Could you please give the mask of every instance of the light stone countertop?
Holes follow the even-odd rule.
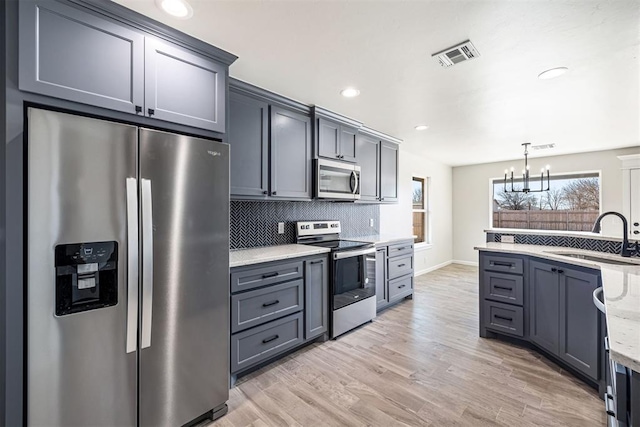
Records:
[[[640,373],[640,258],[623,258],[619,255],[597,252],[565,247],[553,247],[538,245],[499,243],[490,242],[475,247],[476,250],[519,254],[532,256],[600,270],[601,272],[606,312],[607,328],[611,359]],[[622,260],[637,263],[637,266],[623,266],[567,257],[549,253],[550,251],[579,253],[607,258],[614,260]]]
[[[290,244],[282,245],[233,250],[230,251],[230,268],[255,264],[292,258],[310,256],[330,252],[329,248],[324,248],[310,245]]]
[[[384,245],[402,241],[413,241],[416,236],[408,235],[377,234],[373,235],[350,237],[345,238],[343,239],[350,240],[360,241],[372,243],[376,245]]]
[[[486,233],[491,233],[511,235],[516,234],[523,234],[547,236],[563,236],[583,238],[612,241],[623,241],[622,237],[616,236],[604,235],[600,233],[596,233],[581,231],[546,230],[523,229],[495,228],[483,230]]]

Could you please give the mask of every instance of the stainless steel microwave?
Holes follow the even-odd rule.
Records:
[[[360,166],[342,162],[322,159],[316,160],[316,197],[323,199],[357,200],[360,199]]]

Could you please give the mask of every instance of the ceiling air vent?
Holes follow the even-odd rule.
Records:
[[[436,58],[441,66],[446,68],[464,61],[470,60],[480,56],[479,52],[477,50],[469,40],[455,46],[434,54],[431,56]]]
[[[530,147],[534,150],[542,150],[551,149],[555,148],[555,143],[552,143],[548,144],[533,145]]]

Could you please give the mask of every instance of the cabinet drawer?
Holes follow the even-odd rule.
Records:
[[[485,255],[483,258],[483,262],[482,269],[487,270],[507,273],[516,274],[523,274],[523,260],[519,258],[515,258],[492,255]]]
[[[524,334],[523,309],[524,308],[490,301],[484,301],[484,316],[486,324],[486,328],[505,333],[522,337]]]
[[[413,292],[413,276],[407,276],[401,278],[389,281],[389,301],[400,299],[412,294]]]
[[[252,289],[264,286],[283,282],[303,277],[303,261],[296,261],[294,262],[263,266],[262,267],[242,269],[231,272],[231,292],[233,293]]]
[[[390,258],[407,255],[412,255],[414,248],[412,242],[403,242],[405,243],[400,243],[388,246],[388,257]]]
[[[265,360],[281,352],[291,348],[303,342],[303,313],[296,313],[296,314],[235,334],[231,336],[231,372],[237,372]]]
[[[234,295],[232,297],[231,316],[231,327],[232,333],[238,332],[245,329],[265,323],[274,319],[300,311],[303,307],[303,282],[302,279]]]
[[[412,273],[413,269],[413,256],[409,254],[409,256],[393,258],[388,260],[388,279],[394,279]]]
[[[496,301],[519,305],[523,305],[523,296],[524,292],[523,287],[523,276],[492,272],[483,272],[484,298]]]

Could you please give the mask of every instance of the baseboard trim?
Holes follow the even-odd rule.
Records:
[[[469,266],[473,266],[478,267],[479,265],[479,263],[478,262],[459,260],[452,260],[451,262],[455,264],[465,265]]]
[[[421,270],[415,272],[414,276],[419,276],[439,269],[451,264],[453,262],[450,260],[445,262],[425,269]]]

